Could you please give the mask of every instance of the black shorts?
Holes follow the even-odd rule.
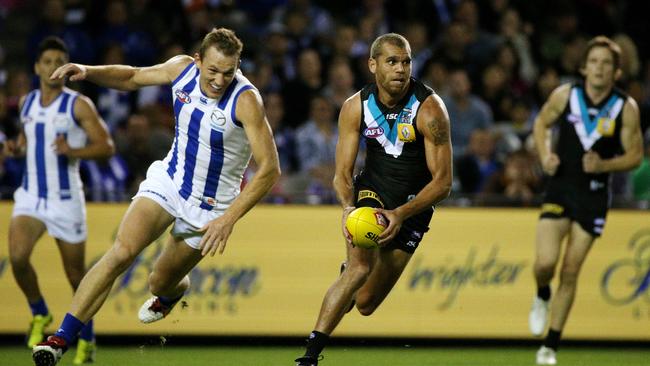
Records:
[[[582,228],[594,237],[599,237],[602,233],[606,221],[606,217],[609,205],[609,199],[607,195],[600,194],[596,195],[589,193],[577,193],[555,188],[547,190],[544,197],[540,218],[549,218],[554,219],[563,218],[567,218],[578,223]]]
[[[382,248],[390,250],[398,249],[408,253],[413,254],[419,245],[424,235],[429,229],[428,225],[433,214],[433,210],[428,210],[411,217],[407,219],[403,222],[399,232],[393,240]],[[385,197],[380,194],[370,187],[355,182],[354,186],[355,190],[355,207],[368,207],[389,209],[393,209],[401,205],[391,201],[389,197]]]

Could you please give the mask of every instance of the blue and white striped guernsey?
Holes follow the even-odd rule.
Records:
[[[229,205],[239,195],[242,178],[251,156],[250,146],[241,123],[236,120],[235,111],[236,102],[241,93],[255,87],[238,71],[220,99],[209,99],[199,88],[199,70],[195,63],[190,63],[172,84],[173,104],[176,123],[175,137],[171,150],[163,161],[169,175],[175,184],[181,197],[198,205],[205,210],[211,210],[218,205]]]
[[[41,92],[38,88],[30,92],[26,97],[21,111],[20,118],[27,143],[26,150],[26,170],[23,180],[22,187],[30,194],[43,199],[59,199],[63,200],[78,199],[83,195],[81,179],[79,173],[79,160],[56,154],[53,147],[57,134],[65,135],[70,148],[79,148],[85,146],[87,138],[85,131],[81,128],[74,116],[74,104],[79,94],[71,89],[65,88],[48,106],[43,106],[41,100]]]

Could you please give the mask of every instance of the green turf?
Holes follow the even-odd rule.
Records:
[[[351,347],[333,347],[325,350],[325,358],[320,365],[325,366],[439,366],[489,366],[493,365],[524,366],[533,366],[536,349],[532,347],[470,348],[380,347],[373,348]],[[199,365],[222,366],[293,366],[293,360],[301,351],[300,347],[188,347],[168,345],[164,347],[158,346],[144,346],[100,347],[95,365],[128,366],[166,366],[171,365],[190,366]],[[650,366],[650,350],[639,348],[604,348],[568,347],[562,348],[558,356],[558,366]],[[0,365],[32,365],[29,350],[21,347],[0,347]],[[59,365],[72,365],[73,350],[67,354]]]

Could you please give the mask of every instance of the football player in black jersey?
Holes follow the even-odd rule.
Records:
[[[536,336],[541,336],[545,330],[550,316],[549,329],[543,345],[537,352],[537,365],[556,365],[556,353],[561,334],[569,314],[575,295],[578,276],[582,265],[595,239],[602,233],[610,200],[609,178],[611,172],[629,170],[639,165],[642,157],[642,140],[640,126],[639,108],[632,98],[614,86],[621,73],[621,50],[617,44],[605,36],[597,36],[588,43],[580,70],[585,81],[559,86],[550,96],[537,117],[534,126],[534,136],[538,153],[545,173],[550,176],[537,229],[534,271],[537,285],[537,291],[529,317],[530,331]],[[551,302],[550,283],[562,252],[562,242],[568,238],[559,272],[559,284]],[[557,144],[551,148],[549,131],[555,127],[558,132]]]
[[[314,366],[331,333],[354,303],[361,315],[370,316],[383,301],[396,283],[428,228],[434,205],[449,196],[452,180],[452,155],[449,118],[442,100],[429,88],[411,76],[411,51],[408,41],[401,35],[390,33],[379,37],[372,43],[368,67],[375,76],[374,82],[349,98],[342,107],[339,119],[339,134],[337,146],[334,187],[343,209],[342,221],[347,250],[347,260],[345,269],[326,293],[314,330],[309,337],[305,355],[295,361],[301,366]],[[363,206],[377,207],[390,223],[380,236],[378,249],[363,249],[352,245],[345,229],[346,218],[353,209]],[[366,141],[367,153],[363,171],[353,179],[354,165],[362,137]]]

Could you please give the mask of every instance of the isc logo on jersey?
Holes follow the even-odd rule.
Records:
[[[368,138],[377,138],[385,133],[382,127],[372,127],[364,130],[363,135]]]
[[[189,104],[191,101],[191,99],[189,95],[184,91],[179,89],[180,90],[176,90],[175,95],[178,100],[185,104]]]

